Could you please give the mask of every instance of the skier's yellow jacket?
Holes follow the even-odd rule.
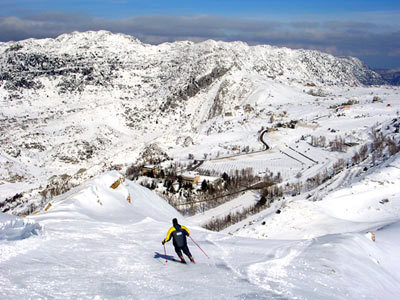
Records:
[[[175,247],[182,247],[187,244],[186,237],[190,235],[190,231],[185,226],[178,224],[177,224],[170,228],[164,241],[167,242],[172,238],[173,238],[173,243]]]

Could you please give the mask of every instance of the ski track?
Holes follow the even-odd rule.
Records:
[[[306,250],[311,243],[311,241],[307,240],[305,241],[299,242],[281,248],[276,251],[273,258],[267,261],[253,264],[248,267],[247,274],[248,278],[253,284],[257,285],[266,290],[292,299],[298,299],[291,291],[292,285],[288,284],[288,279],[290,275],[288,269],[292,266],[292,262]]]
[[[159,299],[161,295],[168,299],[187,297],[194,299],[233,299],[268,299],[267,295],[256,286],[249,288],[246,278],[237,272],[224,258],[226,251],[217,243],[203,237],[204,233],[195,231],[194,235],[199,237],[199,243],[212,255],[210,261],[191,241],[189,246],[196,260],[196,264],[181,265],[171,262],[161,265],[159,259],[154,259],[154,249],[163,254],[161,241],[167,230],[165,223],[153,222],[124,225],[110,223],[80,222],[85,234],[76,231],[76,221],[48,222],[47,229],[42,236],[32,238],[21,244],[20,251],[1,261],[5,276],[12,272],[13,284],[4,284],[8,281],[2,280],[1,299],[11,299],[29,291],[32,298],[45,298],[50,297],[68,299],[76,298],[89,299],[101,295],[101,299],[114,298],[116,294],[121,298],[145,298]],[[210,285],[219,292],[211,296],[202,288],[205,284]],[[167,254],[177,257],[170,242],[167,246]],[[183,283],[178,287],[170,284],[171,276],[178,282]],[[51,229],[54,225],[63,229]],[[15,251],[15,247],[10,247],[10,251]]]

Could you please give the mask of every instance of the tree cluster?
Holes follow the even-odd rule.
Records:
[[[251,215],[253,215],[269,207],[272,201],[268,201],[263,195],[258,202],[251,206],[243,209],[237,212],[231,213],[222,218],[217,218],[213,219],[204,225],[202,226],[209,230],[216,231],[220,231],[224,229],[245,219]]]

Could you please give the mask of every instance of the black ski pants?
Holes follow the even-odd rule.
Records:
[[[175,247],[175,251],[180,259],[182,256],[182,250],[184,254],[190,258],[191,256],[192,258],[192,256],[187,245],[182,246],[184,247]]]

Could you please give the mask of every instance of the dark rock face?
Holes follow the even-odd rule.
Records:
[[[223,110],[223,102],[224,96],[227,90],[228,88],[229,90],[229,83],[226,81],[224,81],[220,86],[219,91],[218,89],[217,95],[214,100],[213,104],[209,112],[208,119],[211,119],[218,115],[222,114]]]
[[[193,78],[189,78],[189,83],[182,89],[178,91],[173,95],[168,98],[165,104],[162,108],[163,111],[170,108],[174,108],[178,106],[180,101],[185,101],[197,95],[201,90],[206,89],[212,85],[214,81],[224,76],[229,70],[225,68],[214,68],[210,73],[197,79]]]
[[[41,89],[44,85],[39,81],[43,78],[51,78],[49,79],[61,78],[61,82],[57,86],[60,93],[79,91],[83,90],[85,85],[99,85],[103,86],[110,82],[114,72],[118,67],[118,61],[114,59],[110,59],[100,64],[96,71],[93,66],[93,58],[81,55],[70,55],[66,53],[60,55],[56,55],[40,53],[22,52],[21,48],[16,48],[21,51],[9,51],[5,52],[0,65],[0,84],[5,81],[5,88],[10,90],[27,89]],[[25,51],[30,50],[25,48]]]
[[[186,100],[190,98],[195,96],[200,90],[208,87],[217,79],[221,77],[227,73],[229,69],[221,68],[214,68],[211,73],[204,76],[203,76],[197,80],[195,78],[191,78],[189,83],[184,90],[179,91],[177,96],[181,99]]]

